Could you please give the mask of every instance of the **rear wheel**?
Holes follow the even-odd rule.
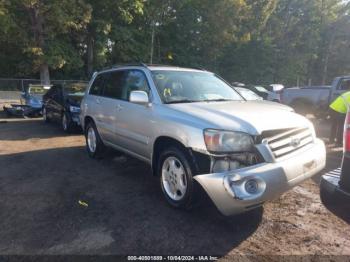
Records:
[[[47,122],[51,122],[50,121],[47,111],[45,107],[43,107],[42,112],[44,122],[49,123]]]
[[[102,141],[95,125],[93,122],[89,122],[86,127],[85,132],[86,143],[86,147],[88,154],[91,158],[98,158],[102,157],[105,147]]]
[[[183,151],[176,147],[172,147],[163,151],[159,158],[157,172],[160,178],[160,185],[166,200],[172,206],[178,208],[189,209],[193,206],[194,194],[194,187],[193,174],[191,166],[189,161],[186,155]]]
[[[71,132],[73,128],[73,124],[70,117],[69,117],[67,113],[63,113],[61,120],[61,124],[63,131],[69,133]]]

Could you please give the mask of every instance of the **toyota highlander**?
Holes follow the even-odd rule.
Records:
[[[253,209],[268,201],[278,198],[281,194],[316,174],[324,168],[326,155],[324,143],[316,137],[312,123],[304,117],[295,113],[291,108],[280,104],[266,101],[247,101],[235,89],[214,73],[203,70],[164,66],[137,64],[133,65],[116,66],[94,74],[82,101],[80,119],[86,138],[87,152],[91,158],[101,157],[106,147],[111,147],[144,161],[152,167],[153,175],[159,177],[160,186],[168,203],[174,207],[187,209],[191,207],[196,199],[197,190],[201,185],[223,215],[233,215]]]

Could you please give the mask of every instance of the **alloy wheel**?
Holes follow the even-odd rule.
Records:
[[[68,128],[67,118],[65,114],[64,114],[62,118],[62,126],[64,131],[66,131]]]
[[[175,201],[179,201],[183,199],[186,193],[187,189],[187,180],[185,170],[181,162],[175,157],[171,156],[166,159],[163,163],[162,170],[162,181],[165,191],[169,198]]]
[[[47,119],[47,112],[45,106],[43,109],[43,120],[46,121],[47,121],[48,117]]]
[[[96,135],[94,130],[91,126],[88,130],[87,135],[87,143],[90,151],[93,153],[96,151],[97,144],[96,141]]]

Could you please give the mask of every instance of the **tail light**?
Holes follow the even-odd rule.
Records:
[[[350,109],[347,114],[344,128],[344,144],[345,152],[350,152]]]

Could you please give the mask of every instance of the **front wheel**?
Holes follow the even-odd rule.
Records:
[[[89,156],[92,158],[100,158],[102,155],[105,149],[105,147],[99,135],[96,127],[94,123],[90,122],[87,126],[85,130],[86,146],[87,151]]]
[[[189,161],[186,155],[183,151],[176,147],[172,147],[162,152],[159,159],[158,166],[158,174],[160,178],[160,185],[166,200],[172,206],[178,208],[189,209],[193,206],[194,194],[194,187],[193,174],[191,166]]]

